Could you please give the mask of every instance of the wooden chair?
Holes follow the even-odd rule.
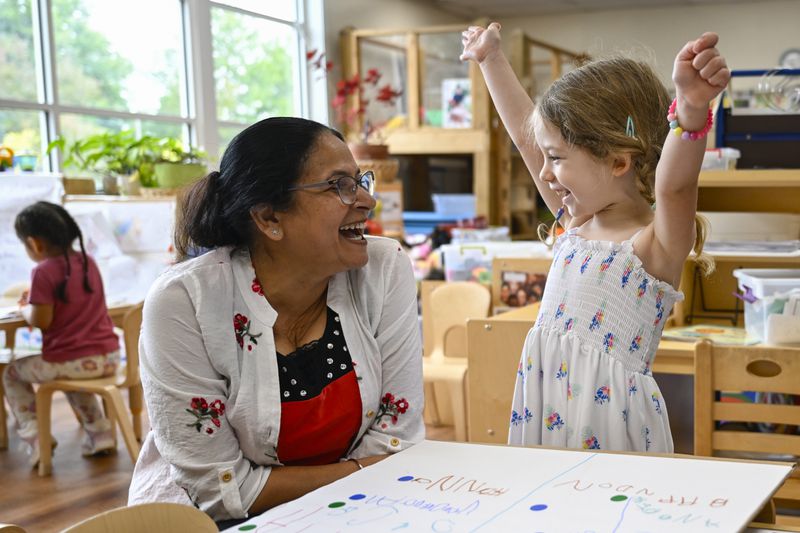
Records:
[[[472,282],[449,282],[435,289],[430,296],[430,307],[433,336],[433,348],[429,357],[423,358],[423,379],[426,391],[426,402],[434,414],[434,420],[440,419],[432,384],[442,382],[447,388],[452,405],[456,440],[464,442],[467,436],[466,387],[467,362],[466,333],[467,321],[472,318],[486,318],[489,312],[491,296],[490,291],[483,285]]]
[[[696,344],[695,350],[694,429],[694,455],[711,456],[717,452],[741,453],[749,453],[748,459],[757,454],[765,459],[793,457],[794,462],[800,454],[800,435],[754,432],[716,427],[718,421],[800,425],[800,406],[787,405],[720,402],[717,398],[717,391],[735,392],[744,391],[767,392],[800,395],[800,349],[762,346],[737,347],[715,345],[707,340]],[[772,498],[779,511],[783,508],[800,509],[800,472],[796,469]],[[778,523],[789,525],[800,525],[798,517],[778,514]]]
[[[141,432],[141,416],[143,408],[143,394],[139,372],[138,340],[141,327],[143,303],[139,303],[126,312],[122,322],[126,357],[126,364],[121,366],[116,376],[96,379],[78,380],[57,380],[40,384],[36,393],[36,404],[40,449],[39,476],[50,475],[52,466],[51,455],[52,451],[51,426],[51,406],[53,393],[58,390],[84,392],[98,394],[103,398],[108,418],[119,425],[132,461],[135,463],[140,450]],[[129,389],[130,415],[128,415],[121,392],[123,388]]]
[[[213,520],[205,513],[194,507],[186,505],[173,503],[150,503],[126,507],[122,507],[101,513],[62,531],[62,533],[134,533],[143,532],[180,533],[190,531],[194,533],[217,533],[218,529]]]
[[[0,533],[26,533],[26,530],[17,525],[11,524],[0,523]]]

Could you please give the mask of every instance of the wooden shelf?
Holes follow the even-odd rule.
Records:
[[[700,173],[699,187],[800,187],[800,169],[742,169],[727,171],[704,171]]]
[[[398,130],[388,136],[387,142],[391,154],[396,155],[423,154],[464,154],[488,150],[490,145],[490,135],[488,131],[473,129],[450,129],[427,127],[422,127],[417,130]]]

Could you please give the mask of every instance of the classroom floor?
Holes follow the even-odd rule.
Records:
[[[28,466],[26,453],[20,449],[20,442],[9,422],[9,449],[0,451],[0,523],[11,523],[21,526],[31,533],[58,531],[96,514],[126,504],[128,488],[133,465],[125,449],[121,435],[118,439],[118,453],[109,456],[93,458],[83,458],[80,454],[81,432],[63,393],[55,393],[52,416],[54,422],[52,433],[58,441],[53,460],[53,476],[42,478]],[[427,438],[434,440],[451,440],[455,437],[453,428],[448,426],[438,427],[428,427]]]

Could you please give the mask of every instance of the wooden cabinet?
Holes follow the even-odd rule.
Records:
[[[700,275],[693,260],[686,261],[681,282],[681,289],[685,295],[685,300],[677,305],[673,316],[675,325],[701,322],[743,326],[742,305],[732,294],[737,291],[737,283],[731,272],[738,268],[796,268],[800,263],[800,256],[782,256],[711,254],[716,264],[715,271],[707,277]],[[701,172],[699,181],[698,212],[800,213],[800,169],[770,170],[742,170]]]
[[[407,29],[346,29],[341,33],[343,78],[350,79],[358,73],[363,78],[371,68],[377,68],[383,76],[380,83],[402,88],[403,94],[394,109],[384,110],[385,115],[371,120],[401,119],[401,124],[386,132],[385,141],[392,155],[466,155],[472,158],[472,186],[476,199],[476,214],[491,218],[492,214],[490,107],[488,92],[478,67],[472,62],[461,62],[458,58],[461,51],[461,33],[468,24]],[[470,128],[443,128],[443,92],[448,80],[469,80],[472,106]],[[355,109],[359,102],[354,98],[350,109]],[[353,134],[355,127],[346,133]],[[367,114],[376,112],[368,109]]]

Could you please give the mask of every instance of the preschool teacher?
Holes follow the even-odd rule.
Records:
[[[279,117],[259,121],[235,136],[223,155],[219,172],[212,172],[188,191],[176,228],[176,244],[180,257],[200,248],[211,251],[173,266],[154,283],[145,302],[140,351],[142,380],[152,427],[135,467],[128,504],[171,501],[197,506],[217,521],[254,515],[360,470],[424,439],[421,346],[417,314],[416,289],[410,261],[394,240],[364,236],[365,221],[374,204],[374,174],[357,166],[340,133],[306,119]]]

